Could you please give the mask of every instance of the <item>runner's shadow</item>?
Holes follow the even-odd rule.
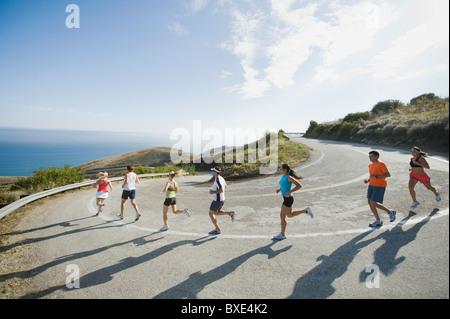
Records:
[[[433,216],[439,212],[439,209],[435,208],[432,212],[421,221],[415,224],[410,228],[406,230],[403,227],[412,216],[417,214],[411,211],[410,211],[408,215],[396,225],[393,229],[385,231],[375,238],[378,239],[384,239],[385,243],[374,252],[374,259],[373,264],[377,265],[382,273],[387,276],[392,274],[397,269],[395,268],[407,258],[404,256],[397,257],[397,255],[402,247],[403,247],[415,240],[419,231]],[[370,273],[363,271],[360,274],[360,282],[365,282],[367,277]]]
[[[372,229],[359,235],[337,249],[328,256],[323,255],[318,257],[317,260],[322,262],[296,281],[292,294],[287,298],[312,299],[318,298],[322,299],[333,295],[336,289],[331,285],[335,280],[343,275],[348,270],[348,266],[354,259],[361,249],[372,243],[375,239],[370,239],[362,242],[360,241],[376,230]]]
[[[225,277],[236,270],[236,268],[243,264],[252,257],[258,255],[267,255],[269,259],[273,258],[280,254],[288,250],[293,246],[291,245],[279,250],[273,250],[272,246],[277,242],[273,242],[267,245],[248,252],[227,262],[224,264],[205,273],[198,272],[191,274],[189,278],[175,286],[155,296],[154,299],[179,299],[184,298],[191,299],[198,298],[198,294],[207,286]]]
[[[185,240],[172,243],[157,249],[138,257],[128,257],[119,261],[118,263],[102,268],[87,274],[79,278],[80,286],[83,289],[103,284],[110,281],[114,278],[114,274],[118,273],[122,271],[136,266],[149,261],[162,255],[178,247],[189,244],[195,246],[203,244],[216,238],[207,236],[193,240]],[[67,291],[71,290],[64,285],[62,285],[50,287],[42,291],[30,294],[23,297],[23,299],[33,298],[41,298],[58,290]],[[120,246],[131,242],[138,246],[139,246],[162,239],[163,237],[151,240],[144,240],[144,237],[147,237],[157,233],[156,232],[151,234],[115,245],[113,246]],[[111,246],[101,248],[97,249],[88,254],[82,253],[83,255],[69,256],[54,262],[61,263],[66,263],[70,260],[95,254],[107,249],[111,248]]]

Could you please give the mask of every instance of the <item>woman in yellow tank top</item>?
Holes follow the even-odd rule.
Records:
[[[183,213],[190,217],[190,213],[188,209],[181,210],[177,210],[176,203],[176,195],[179,191],[178,185],[174,178],[176,174],[173,170],[169,174],[169,179],[166,183],[165,188],[164,186],[163,192],[166,193],[165,200],[163,206],[163,218],[164,226],[159,231],[165,231],[169,230],[168,222],[168,218],[167,214],[170,205],[172,208],[172,212],[175,214],[179,214]]]

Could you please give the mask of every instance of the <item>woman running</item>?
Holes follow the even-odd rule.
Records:
[[[166,197],[163,206],[163,219],[164,225],[160,231],[165,231],[169,230],[167,213],[170,205],[171,206],[173,214],[179,214],[183,213],[189,217],[190,217],[190,213],[188,209],[181,210],[177,210],[176,205],[176,195],[179,191],[178,185],[174,178],[176,174],[173,170],[169,174],[169,178],[162,192],[166,193]]]
[[[109,197],[108,196],[108,187],[109,185],[111,192],[113,188],[111,181],[107,180],[108,174],[107,172],[101,172],[97,175],[99,178],[93,186],[94,188],[98,187],[97,189],[96,198],[98,209],[96,216],[98,216],[103,210],[104,205],[105,207],[104,200]]]
[[[433,186],[432,188],[430,181],[432,179],[425,173],[424,169],[430,169],[429,165],[425,158],[428,157],[428,154],[424,152],[418,147],[414,146],[411,150],[412,157],[410,161],[410,165],[411,167],[410,172],[409,189],[411,197],[413,202],[411,206],[412,209],[416,208],[420,203],[416,198],[416,193],[414,189],[418,182],[422,183],[426,188],[434,193],[437,202],[441,201],[440,195]]]
[[[285,234],[286,226],[287,226],[286,217],[292,218],[301,214],[307,213],[313,219],[313,215],[311,210],[308,206],[305,210],[296,211],[292,212],[292,207],[294,200],[292,193],[300,189],[303,186],[297,181],[303,179],[302,177],[297,175],[290,167],[288,164],[283,164],[280,170],[282,176],[279,183],[281,187],[275,191],[278,193],[281,191],[284,200],[282,205],[280,214],[281,222],[281,233],[273,237],[274,240],[282,240],[286,238]],[[295,188],[291,190],[292,184],[295,184]]]

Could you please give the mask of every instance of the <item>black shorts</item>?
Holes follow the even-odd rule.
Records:
[[[291,207],[293,205],[294,201],[294,197],[292,196],[288,197],[282,197],[284,198],[283,205],[287,207]]]
[[[212,201],[210,206],[210,210],[215,212],[219,212],[223,206],[224,205],[224,201]]]
[[[134,189],[132,190],[123,190],[122,195],[122,197],[120,198],[127,200],[128,198],[133,199],[135,199],[136,195],[136,190]]]
[[[173,198],[166,198],[164,202],[164,205],[167,206],[176,205],[176,197],[171,197]]]

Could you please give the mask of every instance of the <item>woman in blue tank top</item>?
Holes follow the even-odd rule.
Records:
[[[312,210],[308,207],[306,209],[298,211],[292,211],[292,207],[294,200],[292,193],[300,189],[303,186],[297,181],[303,178],[297,175],[290,167],[288,164],[283,164],[280,170],[282,176],[279,182],[280,188],[275,191],[278,193],[281,191],[283,198],[283,203],[281,207],[280,217],[281,219],[281,233],[272,238],[276,240],[281,240],[286,238],[285,234],[286,226],[287,226],[286,217],[292,218],[301,214],[305,213],[313,217]],[[295,185],[294,189],[291,189],[293,184]]]

